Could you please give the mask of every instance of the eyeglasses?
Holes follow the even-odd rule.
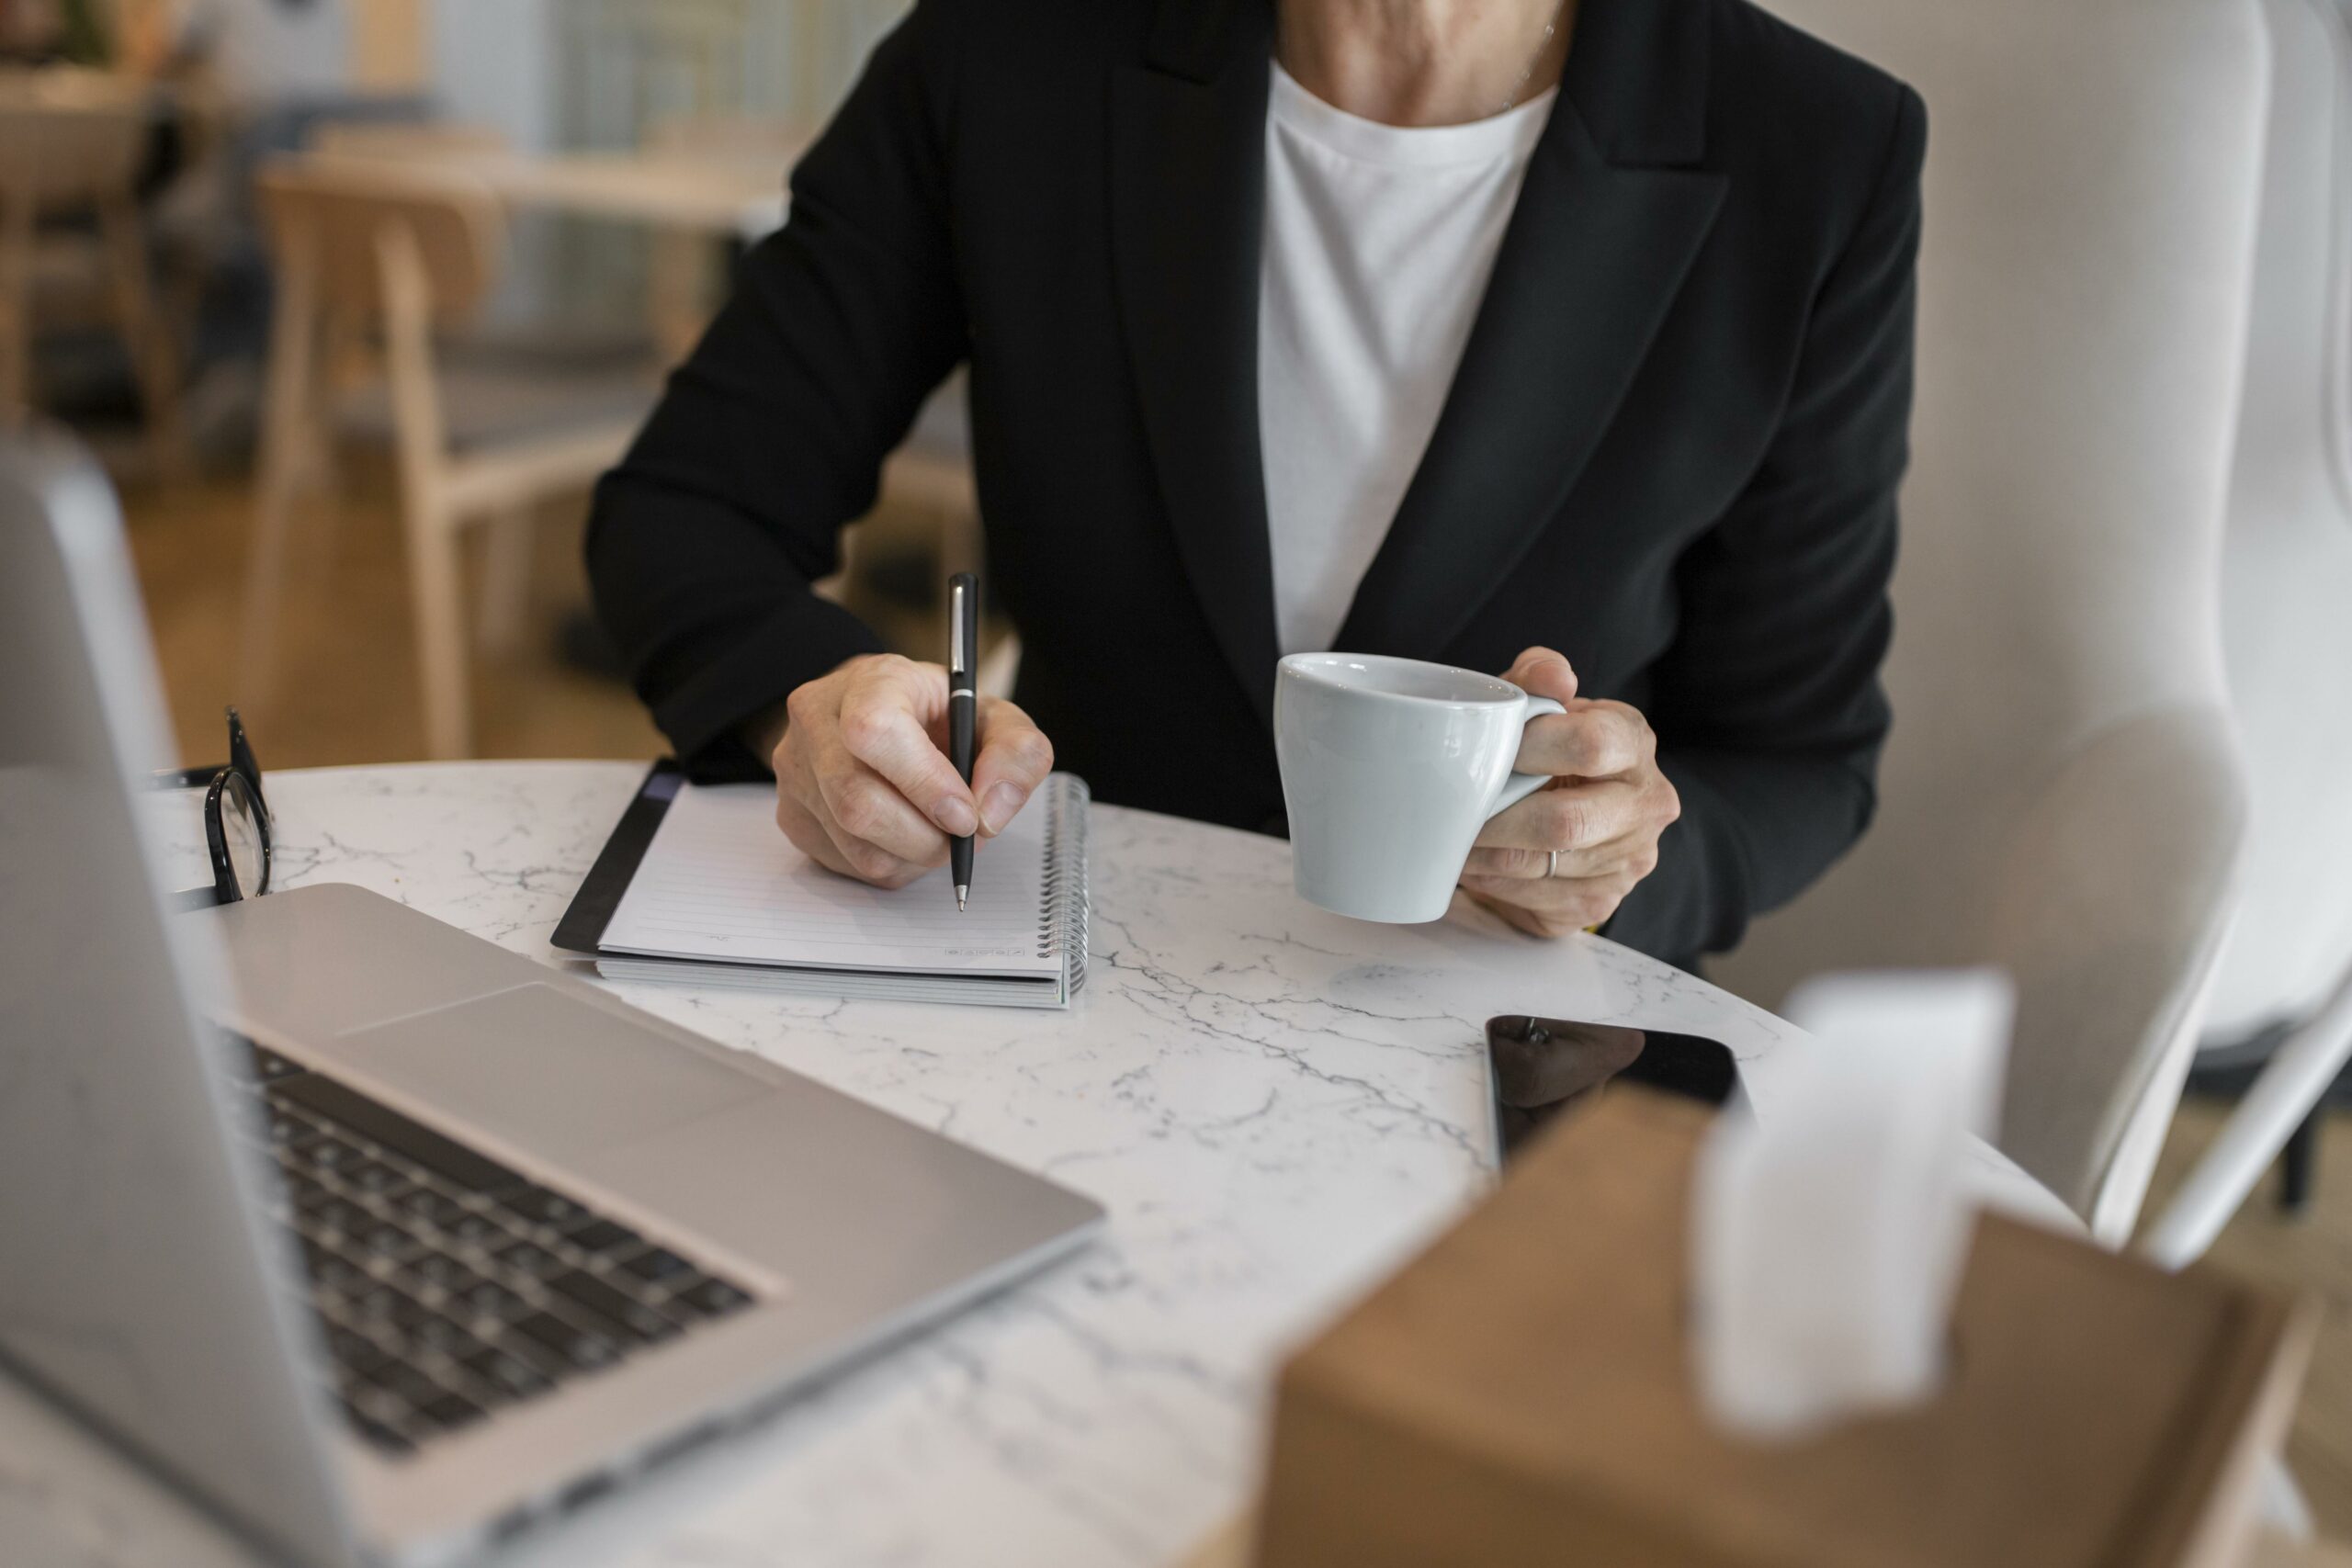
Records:
[[[206,836],[214,879],[212,887],[190,889],[176,896],[181,908],[206,908],[268,893],[271,874],[273,818],[263,793],[261,772],[236,708],[226,709],[230,761],[224,765],[157,773],[151,784],[157,789],[204,787]]]

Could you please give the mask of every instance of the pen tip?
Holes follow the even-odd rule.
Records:
[[[968,885],[958,885],[956,890],[959,913],[966,909],[968,893]]]

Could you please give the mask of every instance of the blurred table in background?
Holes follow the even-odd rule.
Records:
[[[751,243],[783,225],[786,209],[785,181],[790,162],[775,164],[674,152],[536,152],[453,146],[400,158],[403,175],[426,177],[440,172],[486,187],[503,202],[594,218],[696,231]],[[304,155],[311,160],[371,159],[373,155],[356,152],[319,152]]]

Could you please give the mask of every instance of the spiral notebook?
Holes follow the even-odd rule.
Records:
[[[854,998],[1064,1008],[1084,981],[1087,944],[1087,785],[1074,775],[1055,773],[1002,834],[977,844],[968,907],[959,913],[944,865],[900,890],[880,890],[827,872],[789,843],[776,829],[772,784],[695,785],[667,762],[649,775],[555,933],[555,946],[591,956],[607,978],[736,986]]]

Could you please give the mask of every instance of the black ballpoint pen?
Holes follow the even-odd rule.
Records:
[[[974,683],[978,645],[978,579],[970,572],[953,574],[948,584],[949,619],[949,689],[950,759],[966,784],[970,784],[974,764],[977,696]],[[951,839],[951,870],[959,913],[967,907],[971,879],[973,840],[968,834]]]

